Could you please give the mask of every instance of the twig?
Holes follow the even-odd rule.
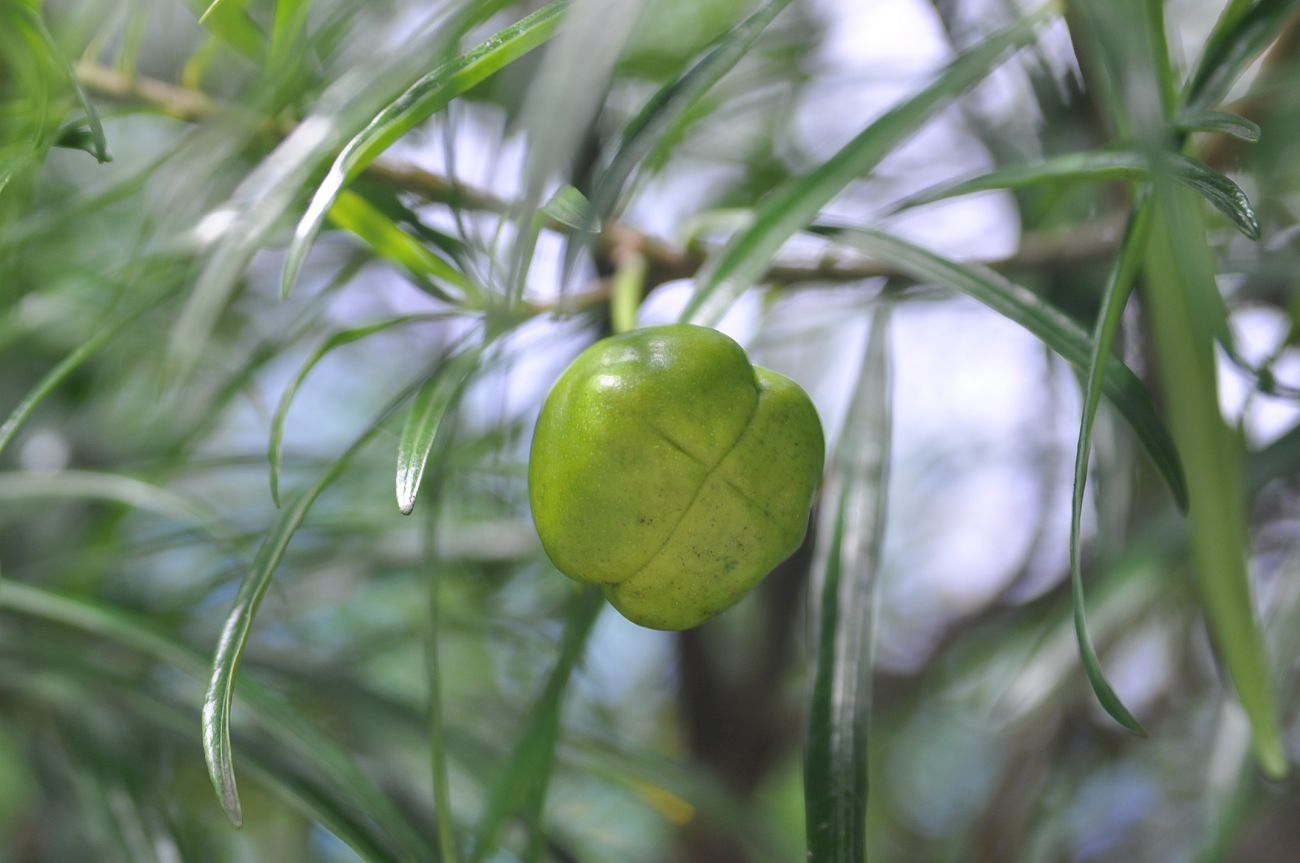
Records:
[[[979,262],[999,270],[1047,270],[1104,260],[1116,247],[1120,226],[1111,219],[1085,225],[1023,235],[1019,250],[1013,255]],[[167,115],[192,122],[204,122],[228,107],[199,91],[149,78],[128,75],[98,64],[82,62],[75,67],[79,79],[88,90],[114,100],[144,104]],[[691,278],[699,271],[708,255],[694,248],[679,248],[622,223],[611,222],[595,237],[594,254],[608,263],[616,252],[638,251],[647,261],[646,289],[667,281]],[[511,202],[413,166],[380,159],[366,169],[367,176],[424,201],[503,215],[511,211]],[[764,282],[781,285],[854,282],[880,278],[907,280],[903,274],[885,263],[835,252],[811,263],[775,262],[767,272]],[[559,306],[582,307],[606,300],[609,286],[599,283],[595,289],[571,296]],[[559,231],[573,230],[557,222],[546,226]],[[550,305],[535,310],[551,310]]]
[[[170,116],[187,121],[198,122],[216,113],[219,105],[204,93],[155,79],[129,76],[117,70],[84,61],[76,63],[75,70],[78,79],[85,88],[100,95],[120,101],[142,102]]]

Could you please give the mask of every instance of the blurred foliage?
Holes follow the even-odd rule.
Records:
[[[643,0],[0,0],[0,860],[676,861],[1041,860],[1295,860],[1300,630],[1300,300],[1300,4],[1289,0],[1138,2]],[[525,454],[541,397],[573,355],[610,330],[682,317],[720,327],[813,393],[831,441],[825,486],[804,546],[737,607],[705,627],[674,635],[637,629],[559,575],[540,551],[527,510]]]

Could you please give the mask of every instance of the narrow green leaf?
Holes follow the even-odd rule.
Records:
[[[241,4],[238,0],[213,0],[203,13],[200,14],[198,21],[201,25],[206,24],[212,15],[220,9],[230,10],[231,9],[240,8]]]
[[[249,572],[242,582],[222,630],[214,656],[208,688],[203,700],[202,723],[203,750],[209,773],[221,805],[235,825],[243,823],[234,774],[230,734],[231,708],[238,668],[257,609],[292,538],[319,496],[345,469],[352,459],[375,435],[389,416],[416,391],[418,383],[407,386],[322,474],[318,479],[281,512],[263,540]]]
[[[85,121],[89,129],[92,146],[91,152],[100,164],[108,163],[113,160],[99,114],[92,101],[81,84],[71,64],[66,58],[60,55],[69,78],[74,88],[78,101],[82,108],[85,115]]]
[[[600,231],[599,222],[586,227],[591,205],[581,191],[567,184],[560,187],[546,204],[539,211],[540,215],[564,226],[577,230]]]
[[[228,541],[228,534],[221,528],[219,515],[193,499],[140,479],[119,474],[84,470],[63,470],[59,471],[16,471],[0,472],[0,502],[48,499],[97,499],[151,512],[167,518],[187,521],[201,528],[222,541]]]
[[[1031,291],[980,265],[957,263],[901,239],[876,230],[827,226],[812,229],[890,264],[915,279],[937,284],[966,294],[1028,330],[1078,369],[1086,369],[1094,347],[1090,338],[1074,321]],[[1161,471],[1180,509],[1187,508],[1187,489],[1179,454],[1145,387],[1127,366],[1113,356],[1108,358],[1103,381],[1103,391],[1130,425],[1157,468]]]
[[[308,20],[312,4],[311,0],[276,0],[270,43],[270,53],[272,65],[280,65],[293,61],[306,43]]]
[[[130,9],[117,45],[116,67],[118,71],[133,78],[139,74],[139,62],[151,16],[147,8],[137,6]],[[97,54],[89,53],[83,56],[100,56]]]
[[[1232,86],[1254,58],[1274,40],[1289,16],[1300,4],[1297,0],[1260,0],[1247,10],[1238,2],[1233,13],[1222,17],[1208,40],[1203,55],[1184,90],[1184,106],[1188,111],[1212,107],[1226,98]]]
[[[1267,655],[1252,608],[1247,567],[1248,546],[1241,442],[1227,426],[1220,411],[1213,345],[1223,306],[1207,298],[1216,293],[1214,262],[1199,209],[1184,191],[1165,183],[1157,184],[1157,204],[1146,259],[1148,295],[1156,352],[1172,426],[1185,460],[1190,491],[1191,552],[1202,606],[1216,648],[1236,688],[1251,723],[1256,760],[1268,775],[1281,778],[1288,770],[1288,761],[1279,726]]]
[[[64,126],[58,133],[53,143],[53,147],[77,150],[88,153],[93,156],[97,156],[97,143],[92,132],[81,121]]]
[[[1255,4],[1258,0],[1227,0],[1211,34],[1212,38],[1224,32],[1233,25]]]
[[[1075,457],[1070,536],[1070,554],[1073,619],[1080,655],[1087,678],[1099,702],[1109,715],[1134,734],[1146,737],[1146,732],[1118,697],[1106,679],[1088,631],[1082,577],[1081,528],[1083,505],[1087,480],[1093,425],[1102,394],[1105,370],[1137,272],[1144,255],[1149,222],[1149,206],[1145,196],[1134,208],[1104,289],[1085,375],[1082,413]]]
[[[876,120],[832,157],[809,174],[788,179],[759,204],[754,223],[731,240],[697,278],[698,288],[681,314],[681,321],[714,324],[732,303],[766,271],[772,258],[788,239],[811,222],[820,210],[853,181],[862,177],[950,101],[985,77],[1013,48],[1031,41],[1037,25],[1056,7],[1051,3],[956,58],[932,83]]]
[[[1079,153],[1052,157],[1033,164],[1007,167],[966,179],[939,185],[907,198],[890,209],[892,213],[953,197],[997,189],[1013,189],[1058,182],[1135,180],[1150,176],[1149,163],[1145,156],[1134,151],[1117,150]],[[1163,156],[1169,163],[1173,176],[1180,182],[1204,196],[1208,202],[1225,215],[1249,238],[1258,239],[1260,230],[1257,217],[1247,196],[1235,182],[1198,161],[1181,153],[1170,153]]]
[[[444,107],[453,99],[548,40],[556,31],[568,6],[568,0],[554,0],[548,5],[495,34],[462,56],[441,65],[419,80],[373,118],[367,126],[346,144],[321,182],[297,227],[286,255],[281,284],[282,294],[287,297],[296,282],[307,254],[325,219],[345,186],[396,140]]]
[[[325,356],[336,348],[361,340],[371,335],[410,323],[426,322],[447,319],[447,314],[431,313],[397,316],[335,332],[316,348],[299,369],[282,394],[272,420],[268,451],[270,485],[272,498],[277,508],[281,505],[279,490],[279,480],[282,468],[282,451],[284,429],[288,413],[297,392],[308,375]]]
[[[63,381],[113,338],[131,318],[127,318],[104,326],[70,353],[44,376],[28,394],[19,403],[0,426],[0,453],[4,450],[17,432],[43,400]]]
[[[241,827],[243,819],[235,780],[230,732],[230,720],[235,678],[257,609],[290,540],[323,490],[340,475],[350,458],[360,447],[355,444],[285,510],[269,532],[257,554],[251,571],[241,584],[235,603],[223,627],[214,658],[212,675],[203,704],[203,748],[210,776],[223,808],[233,824]]]
[[[759,9],[718,38],[702,57],[677,78],[659,90],[623,130],[592,184],[591,219],[598,220],[608,218],[634,168],[649,154],[667,128],[687,111],[747,54],[775,17],[789,4],[789,0],[768,0]]]
[[[264,34],[248,15],[241,2],[230,0],[216,0],[204,6],[203,0],[187,0],[187,5],[196,10],[203,9],[199,16],[199,23],[248,58],[257,59],[261,57],[265,40]]]
[[[871,696],[873,623],[885,524],[891,430],[889,305],[881,303],[874,314],[868,346],[826,486],[827,515],[819,529],[810,604],[818,609],[815,627],[816,656],[805,744],[804,784],[807,833],[807,859],[832,863],[860,863],[866,859],[867,765]]]
[[[1259,240],[1260,228],[1257,217],[1248,198],[1242,189],[1234,182],[1193,158],[1179,153],[1172,153],[1168,156],[1175,179],[1198,192],[1213,206],[1229,218],[1243,234],[1253,240]]]
[[[446,283],[467,292],[473,291],[470,280],[452,265],[431,251],[420,241],[404,231],[384,213],[361,196],[350,191],[342,191],[328,213],[329,220],[363,240],[380,256],[401,266],[415,279],[442,300],[453,303],[463,301],[464,295],[454,296],[446,292],[439,283]]]
[[[1094,151],[1055,156],[1030,164],[1007,167],[953,182],[940,184],[908,197],[891,208],[891,213],[949,198],[991,190],[1014,189],[1052,183],[1086,181],[1118,181],[1142,178],[1148,173],[1146,160],[1139,154],[1128,151]]]
[[[208,32],[194,49],[189,58],[181,68],[179,78],[181,85],[194,90],[204,90],[204,80],[208,71],[218,59],[222,50],[226,47],[224,41],[214,33]]]
[[[514,749],[510,760],[493,783],[476,830],[473,848],[469,856],[470,863],[483,863],[495,849],[496,837],[507,818],[526,807],[531,809],[532,845],[539,834],[540,819],[560,725],[560,712],[569,680],[584,651],[593,626],[604,605],[603,595],[595,589],[585,585],[573,598],[558,659],[544,688],[527,713],[528,723]]]
[[[1178,73],[1174,67],[1169,50],[1165,12],[1165,0],[1145,0],[1143,5],[1144,17],[1143,23],[1147,38],[1148,50],[1153,61],[1158,95],[1162,118],[1167,119],[1176,108],[1179,95],[1178,90]],[[1141,129],[1139,125],[1135,123],[1135,129]]]
[[[1258,124],[1242,116],[1221,111],[1205,109],[1188,109],[1180,113],[1176,119],[1176,129],[1185,132],[1213,132],[1225,134],[1248,143],[1256,143],[1261,139],[1262,130]]]
[[[16,5],[11,10],[25,16],[33,30],[44,44],[48,59],[57,65],[72,87],[85,115],[85,121],[89,130],[91,147],[90,151],[101,164],[112,161],[99,114],[80,83],[70,61],[59,47],[53,35],[49,30],[38,6]]]
[[[477,367],[481,352],[481,348],[472,348],[451,358],[432,375],[415,397],[403,428],[398,450],[396,478],[396,495],[399,509],[405,516],[413,511],[429,455],[437,439],[444,420],[454,408],[470,376]]]

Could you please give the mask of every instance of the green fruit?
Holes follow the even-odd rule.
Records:
[[[561,376],[544,403],[533,438],[529,470],[530,503],[542,545],[559,570],[577,580],[601,585],[609,601],[631,621],[652,629],[690,629],[728,608],[801,544],[824,461],[824,440],[813,402],[797,384],[774,372],[752,366],[741,346],[711,328],[677,324],[636,330],[600,341],[583,352]]]

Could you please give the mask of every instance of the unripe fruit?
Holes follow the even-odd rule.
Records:
[[[577,580],[601,585],[609,601],[632,622],[655,629],[676,630],[694,627],[728,608],[801,544],[823,465],[824,443],[819,419],[808,395],[790,379],[751,364],[740,345],[716,330],[683,324],[643,328],[602,340],[584,351],[561,376],[545,401],[534,435],[529,468],[530,503],[543,548],[559,570]]]

